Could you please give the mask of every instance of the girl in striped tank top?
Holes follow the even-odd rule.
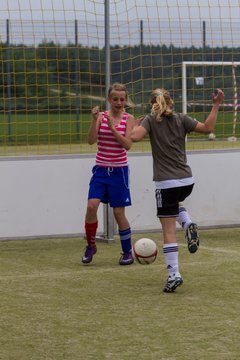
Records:
[[[113,209],[113,214],[118,225],[118,229],[122,248],[122,255],[119,261],[119,265],[129,265],[133,263],[131,236],[131,228],[125,213],[125,207],[131,205],[131,199],[129,185],[129,171],[127,153],[132,144],[131,138],[131,134],[134,124],[134,117],[126,112],[124,107],[128,102],[128,95],[125,85],[116,83],[109,87],[108,95],[109,111],[100,112],[98,106],[92,109],[92,121],[88,135],[88,143],[91,145],[97,142],[98,148],[96,156],[96,162],[92,170],[92,175],[89,186],[87,209],[85,219],[85,228],[87,245],[82,258],[82,262],[86,264],[90,263],[97,250],[95,239],[98,225],[97,213],[100,202],[109,204]]]

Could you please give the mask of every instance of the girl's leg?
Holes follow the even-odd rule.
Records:
[[[88,201],[86,214],[85,217],[85,228],[86,238],[88,245],[92,247],[96,247],[96,241],[95,241],[98,224],[97,213],[98,208],[100,203],[100,199],[89,199]]]
[[[169,276],[165,288],[162,290],[165,292],[173,292],[177,286],[181,285],[183,281],[179,272],[178,251],[178,245],[176,237],[176,218],[175,217],[171,218],[159,218],[162,225],[163,237],[163,252]]]
[[[174,218],[160,218],[160,221],[162,225],[163,237],[163,251],[167,268],[170,277],[174,277],[176,273],[179,273],[178,254],[178,246],[176,238],[176,219]]]
[[[85,233],[87,242],[87,246],[85,250],[84,254],[82,258],[82,262],[86,264],[91,262],[94,254],[97,252],[96,243],[96,234],[98,225],[97,212],[100,203],[100,199],[89,199],[88,201],[86,214],[85,217]]]
[[[133,263],[132,249],[131,236],[131,230],[129,222],[125,215],[125,207],[114,207],[113,210],[114,216],[118,225],[118,228],[121,244],[123,254],[119,261],[120,265],[128,265]]]
[[[181,227],[183,228],[181,229],[187,230],[188,227],[192,222],[188,212],[187,211],[185,207],[181,204],[179,204],[179,214],[177,218],[176,219]]]

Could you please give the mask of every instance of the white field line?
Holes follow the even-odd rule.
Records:
[[[201,249],[209,251],[221,253],[226,254],[236,255],[239,256],[240,254],[240,250],[236,250],[224,249],[216,247],[210,247],[203,245],[202,246],[200,241],[200,243],[199,250],[197,251],[201,251]],[[187,244],[177,244],[182,247],[187,247]]]
[[[85,265],[79,264],[79,269],[75,271],[62,271],[64,272],[58,271],[47,271],[39,272],[28,274],[4,275],[0,276],[0,281],[5,281],[3,280],[9,281],[9,279],[15,280],[23,278],[29,279],[42,278],[58,278],[62,277],[75,279],[81,277],[85,273],[93,272],[93,268],[94,264],[89,266],[90,265]],[[239,258],[240,253],[240,249],[236,250],[224,249],[216,247],[210,247],[203,245],[202,246],[200,242],[200,246],[198,251],[205,250],[209,252],[233,255],[237,256]],[[139,265],[131,267],[130,271],[139,271],[140,266],[141,266],[143,271],[151,271],[151,268],[157,266],[165,269],[165,263],[161,262],[160,265],[157,261],[150,266],[149,266]],[[96,264],[95,269],[98,273],[107,273],[115,271],[119,273],[123,270],[117,264],[115,268],[111,267],[100,267]],[[187,244],[182,244],[178,243],[179,247],[185,247],[187,250]],[[198,261],[193,263],[193,265],[202,264],[202,261]],[[161,247],[159,245],[159,252],[161,251]],[[194,255],[191,256],[194,257]]]

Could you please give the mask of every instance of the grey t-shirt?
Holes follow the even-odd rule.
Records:
[[[158,122],[153,116],[147,115],[144,119],[141,124],[147,131],[149,134],[152,150],[153,162],[153,181],[159,181],[181,179],[192,177],[192,172],[189,166],[188,167],[185,149],[185,140],[186,134],[194,130],[197,124],[197,120],[190,117],[184,114],[179,113],[175,113],[170,117],[163,117],[162,121]]]

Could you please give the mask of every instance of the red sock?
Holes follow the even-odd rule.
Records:
[[[85,221],[85,228],[86,238],[88,245],[92,247],[96,247],[96,241],[95,241],[98,224],[98,221],[94,223],[86,223]]]

